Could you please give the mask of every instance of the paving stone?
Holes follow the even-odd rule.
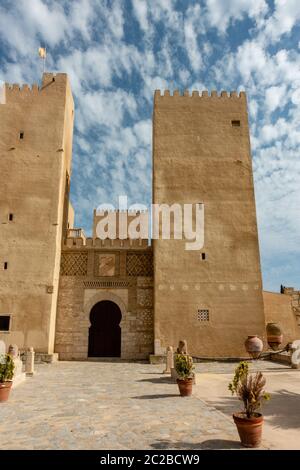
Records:
[[[163,373],[163,365],[152,365],[139,363],[77,362],[58,362],[51,364],[41,364],[36,367],[37,373],[11,392],[8,402],[0,404],[0,448],[6,449],[163,449],[240,448],[236,430],[233,424],[225,415],[195,396],[183,399],[179,396],[177,384],[167,380]],[[210,363],[196,364],[197,373],[212,371],[216,373],[233,372],[235,364]]]

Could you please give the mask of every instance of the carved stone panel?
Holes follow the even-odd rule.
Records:
[[[101,276],[113,276],[115,275],[116,265],[116,258],[115,254],[100,254],[99,257],[99,266],[98,275]]]
[[[83,252],[77,253],[62,253],[61,260],[61,275],[66,276],[85,276],[87,273],[87,253]]]
[[[144,253],[140,254],[134,253],[128,253],[126,260],[126,270],[128,276],[151,276],[153,273],[153,258],[152,253]]]
[[[137,292],[137,302],[139,306],[144,307],[152,307],[153,303],[153,290],[151,289],[138,289]]]

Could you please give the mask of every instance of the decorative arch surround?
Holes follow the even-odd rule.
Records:
[[[119,306],[122,316],[122,318],[120,326],[122,327],[122,324],[127,313],[127,309],[125,304],[123,300],[117,295],[109,291],[103,290],[99,290],[94,296],[85,303],[84,308],[85,318],[89,319],[90,312],[92,308],[95,304],[104,300],[108,300],[113,302]],[[89,321],[89,325],[90,327],[90,323]]]
[[[128,317],[130,314],[127,309],[125,302],[116,294],[112,292],[103,289],[94,294],[84,305],[83,309],[84,315],[86,322],[86,335],[88,335],[88,330],[91,325],[90,320],[90,313],[93,307],[99,302],[107,300],[115,303],[119,308],[122,314],[122,318],[120,323],[121,333],[121,359],[127,359],[127,354],[131,347],[130,342],[130,336],[128,336],[128,331],[130,324]],[[88,355],[88,350],[86,353],[86,358]]]
[[[152,289],[153,281],[152,277],[124,278],[116,279],[113,283],[118,282],[118,285],[103,285],[106,280],[90,277],[83,279],[78,276],[61,276],[56,324],[55,349],[61,360],[88,360],[90,317],[92,308],[99,302],[108,301],[114,302],[121,312],[122,318],[119,325],[121,329],[121,360],[146,360],[153,351],[153,293]]]

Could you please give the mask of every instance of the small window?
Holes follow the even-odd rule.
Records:
[[[4,262],[4,270],[7,270],[8,268],[8,262]]]
[[[231,123],[232,127],[240,127],[240,120],[232,120]]]
[[[0,331],[9,331],[10,327],[10,315],[0,315]]]
[[[205,253],[201,253],[201,259],[204,260],[206,259],[206,254]]]
[[[199,309],[197,313],[197,317],[198,321],[209,321],[209,310],[207,309]]]
[[[21,140],[22,139],[24,138],[24,133],[25,132],[21,131],[19,136]]]
[[[13,221],[14,216],[13,215],[11,212],[9,215],[9,221]]]

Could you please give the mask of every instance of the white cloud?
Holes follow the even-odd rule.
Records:
[[[207,8],[207,19],[209,22],[210,26],[216,27],[221,33],[225,33],[230,23],[238,20],[242,20],[245,15],[258,21],[260,21],[268,11],[268,7],[265,0],[206,0]]]
[[[120,89],[113,92],[103,91],[82,93],[78,98],[80,106],[78,113],[78,124],[80,127],[81,132],[87,131],[89,127],[103,125],[103,126],[114,127],[121,126],[124,116],[126,112],[133,116],[134,116],[137,108],[136,99],[130,94]]]
[[[193,67],[194,71],[199,71],[202,65],[202,59],[198,45],[197,40],[197,35],[195,32],[194,27],[192,23],[188,21],[186,21],[184,26],[185,40],[187,53],[192,67]]]
[[[271,87],[266,90],[265,101],[267,111],[272,112],[278,108],[278,107],[282,107],[286,104],[287,100],[287,92],[285,84],[280,86],[275,86]]]
[[[280,118],[275,124],[267,124],[263,126],[260,133],[261,141],[262,144],[268,143],[272,141],[277,140],[287,134],[288,130],[288,125],[286,121],[284,119]]]
[[[299,106],[300,104],[300,88],[297,89],[292,93],[291,98],[292,103],[296,105],[297,106]]]
[[[198,33],[204,32],[201,28],[201,10],[199,5],[197,5],[188,8],[185,21],[184,22],[184,29],[185,45],[186,51],[190,61],[192,67],[195,72],[199,72],[203,64],[202,57],[198,43]]]
[[[142,120],[135,123],[133,128],[134,132],[142,145],[146,146],[150,146],[151,145],[152,135],[152,121],[149,119],[145,120]]]
[[[266,53],[262,46],[258,43],[254,41],[245,41],[238,49],[236,56],[236,65],[239,72],[243,78],[246,83],[249,80],[252,74],[261,74],[262,71],[264,71],[267,64],[267,58]]]
[[[132,0],[132,2],[134,13],[139,23],[141,29],[146,32],[149,30],[148,13],[148,8],[146,0]]]
[[[122,4],[120,1],[116,1],[113,5],[111,10],[107,12],[107,16],[106,16],[109,27],[112,33],[117,39],[121,39],[123,36],[124,31],[123,30],[124,21],[123,14]]]
[[[283,34],[290,33],[293,28],[297,23],[300,19],[300,4],[299,0],[275,0],[275,10],[273,14],[266,20],[264,24],[263,35],[270,40],[275,42],[279,40]]]
[[[58,3],[52,3],[50,8],[49,6],[40,0],[30,0],[30,2],[23,0],[18,0],[17,7],[21,15],[22,20],[26,25],[28,32],[31,28],[37,33],[39,33],[50,46],[58,43],[64,36],[68,24],[63,10]]]
[[[180,81],[182,84],[187,84],[187,83],[189,80],[191,75],[189,71],[187,69],[183,69],[178,72],[179,77]]]
[[[144,89],[143,94],[146,99],[150,102],[152,102],[153,96],[155,90],[161,90],[161,91],[170,89],[170,83],[163,78],[158,76],[151,77],[146,75],[142,78],[144,78]]]
[[[252,99],[248,104],[248,107],[251,118],[255,119],[257,115],[258,109],[258,104],[256,100]]]
[[[70,15],[70,19],[69,23],[74,30],[82,35],[85,40],[89,40],[91,35],[91,24],[94,12],[93,6],[90,0],[81,0],[77,1],[73,1]]]

